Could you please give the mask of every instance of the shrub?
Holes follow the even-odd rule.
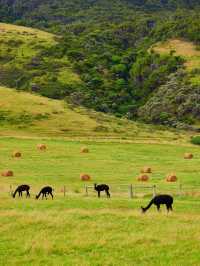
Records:
[[[191,143],[196,145],[200,145],[200,136],[193,136],[191,139]]]

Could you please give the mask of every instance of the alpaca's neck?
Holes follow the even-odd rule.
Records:
[[[13,198],[15,198],[16,194],[18,191],[18,190],[17,188],[13,194]]]
[[[150,208],[153,203],[153,200],[150,201],[150,202],[146,207],[142,208],[143,212],[145,212]]]
[[[41,190],[38,195],[37,194],[36,198],[39,198],[41,194]]]

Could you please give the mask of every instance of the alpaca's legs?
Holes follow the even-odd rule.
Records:
[[[106,194],[108,198],[110,198],[110,194],[108,190],[106,190]]]
[[[52,192],[48,193],[51,195],[53,201],[53,196]]]
[[[160,205],[158,205],[160,204],[156,205],[158,211],[160,211]]]
[[[27,197],[30,197],[30,193],[28,189],[27,192]]]
[[[98,196],[100,199],[100,191],[98,191]]]
[[[172,205],[171,204],[167,204],[166,206],[168,213],[171,209],[172,212]]]
[[[47,194],[45,192],[45,197],[47,201]]]

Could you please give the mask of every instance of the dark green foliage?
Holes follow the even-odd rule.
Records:
[[[92,0],[45,0],[41,1],[35,0],[28,1],[24,0],[0,0],[0,13],[2,21],[11,22],[44,29],[59,34],[58,44],[48,49],[39,48],[43,50],[25,66],[26,70],[20,69],[2,69],[4,75],[0,74],[0,80],[2,84],[21,89],[27,88],[46,96],[59,99],[64,98],[71,103],[77,105],[83,105],[98,111],[111,112],[118,116],[125,116],[131,119],[139,118],[149,122],[181,127],[186,124],[191,124],[200,119],[199,112],[199,106],[197,102],[192,106],[192,99],[198,95],[199,88],[192,89],[187,83],[187,73],[183,73],[181,79],[177,75],[173,83],[171,74],[183,67],[183,59],[175,56],[173,52],[169,55],[161,56],[150,51],[151,45],[171,37],[178,37],[185,38],[200,44],[200,0],[195,0],[142,0]],[[81,82],[68,84],[60,82],[57,75],[62,66],[53,59],[69,58],[72,69],[79,75]],[[11,55],[6,58],[0,58],[1,63],[13,59]],[[35,76],[40,77],[37,83],[31,81]],[[21,44],[16,42],[16,46]],[[182,101],[180,105],[177,101]]]
[[[143,120],[147,122],[152,122],[158,124],[162,124],[179,128],[183,128],[192,129],[189,125],[194,124],[196,120],[200,120],[200,87],[186,84],[184,80],[185,76],[184,72],[178,72],[175,74],[171,74],[168,79],[166,83],[158,89],[146,103],[145,105],[139,108],[139,117]]]
[[[200,145],[200,136],[193,136],[191,139],[191,143],[196,145]]]

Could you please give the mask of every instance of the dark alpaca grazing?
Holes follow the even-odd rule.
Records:
[[[49,186],[43,187],[39,193],[40,194],[36,195],[36,199],[38,199],[42,193],[42,199],[44,199],[44,196],[47,200],[47,195],[51,195],[51,196],[53,200],[53,196],[52,191],[53,191],[52,187]]]
[[[17,193],[19,194],[19,197],[22,197],[22,192],[25,191],[26,191],[26,197],[30,197],[30,192],[29,194],[30,186],[28,185],[20,185],[20,187],[19,185],[13,194],[12,195],[14,199]]]
[[[155,196],[145,208],[143,207],[141,207],[143,213],[144,213],[150,208],[152,204],[156,205],[158,212],[160,209],[160,205],[166,205],[167,211],[172,211],[173,197],[169,195],[157,195],[159,196]]]
[[[94,184],[94,188],[98,193],[98,197],[100,197],[100,193],[101,191],[105,191],[106,194],[108,198],[110,198],[109,187],[108,185],[104,184],[99,184],[101,185]]]

